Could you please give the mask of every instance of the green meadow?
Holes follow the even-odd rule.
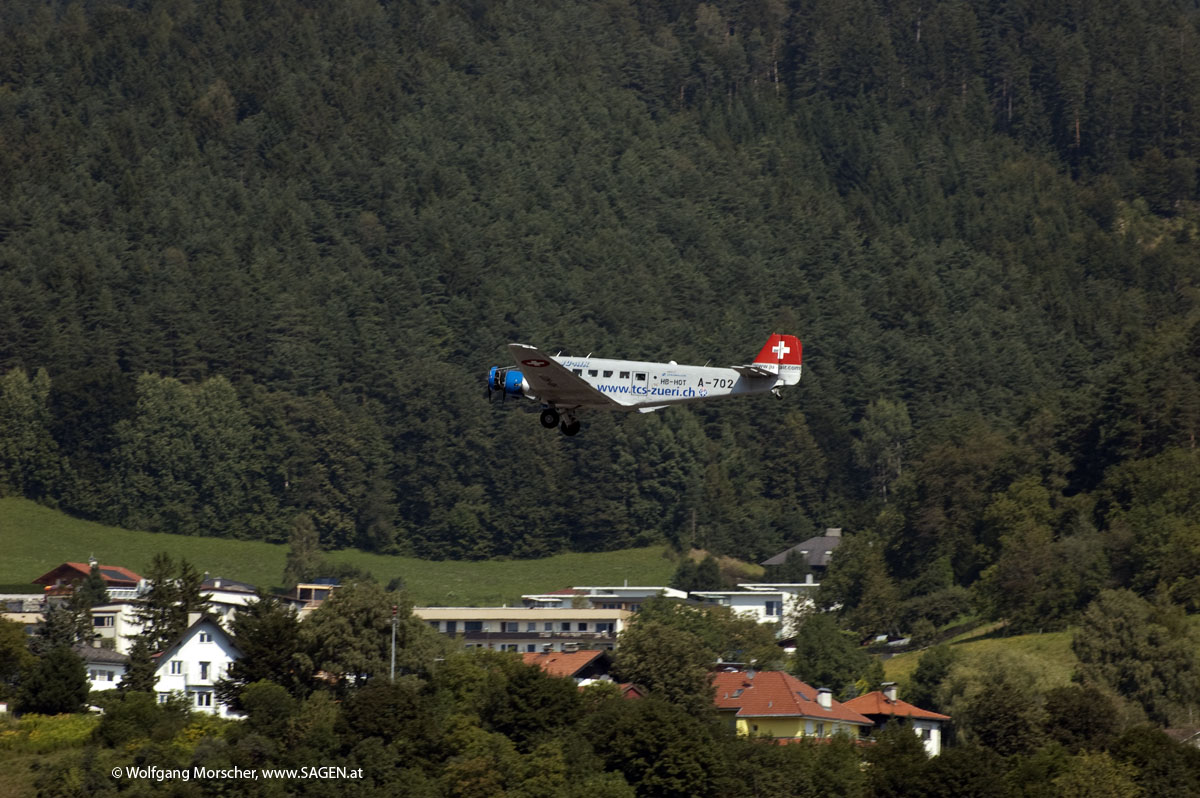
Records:
[[[87,561],[91,555],[106,564],[122,565],[142,574],[155,554],[164,551],[216,576],[247,582],[269,590],[281,584],[287,546],[268,543],[126,530],[74,518],[24,499],[0,498],[0,585],[24,585],[64,561]],[[430,561],[347,550],[327,553],[332,562],[346,562],[370,572],[382,585],[401,577],[412,600],[419,605],[480,606],[519,603],[521,594],[551,591],[575,585],[666,585],[677,564],[664,546],[656,546],[603,553],[568,553],[537,560],[480,561]]]

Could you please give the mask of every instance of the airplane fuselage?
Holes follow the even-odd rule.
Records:
[[[632,411],[735,395],[768,392],[780,381],[777,377],[746,377],[731,368],[684,365],[656,362],[556,356],[554,360],[623,408]],[[584,400],[577,407],[590,409],[611,408],[607,402],[590,403]],[[523,362],[521,369],[528,379],[535,368]],[[538,399],[535,380],[529,380],[533,389],[531,398]]]

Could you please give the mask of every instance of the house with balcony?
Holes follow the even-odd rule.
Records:
[[[155,655],[155,691],[161,704],[173,693],[185,694],[193,710],[223,717],[240,717],[240,713],[234,712],[216,698],[215,683],[226,676],[230,665],[241,656],[241,652],[215,616],[193,613],[189,618],[193,621],[178,638]]]
[[[795,621],[799,612],[815,606],[813,597],[819,584],[813,581],[810,574],[807,581],[799,583],[739,583],[736,590],[694,591],[691,596],[704,602],[728,607],[738,614],[752,618],[760,623],[773,623],[779,626],[778,635],[786,638],[795,634]]]
[[[552,651],[557,652],[585,649],[614,649],[618,633],[623,630],[632,613],[624,609],[497,607],[414,607],[413,613],[439,632],[460,639],[465,647],[532,653]]]
[[[126,655],[130,652],[134,639],[143,632],[143,624],[138,617],[139,604],[136,600],[112,600],[105,604],[95,606],[90,609],[94,643],[103,647],[112,649],[120,654]]]
[[[625,586],[579,586],[543,594],[526,594],[521,597],[525,605],[530,608],[553,609],[577,608],[618,609],[637,612],[643,603],[658,596],[683,600],[687,598],[687,592],[664,586]]]

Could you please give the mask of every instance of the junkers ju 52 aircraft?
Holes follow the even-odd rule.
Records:
[[[522,397],[542,403],[541,422],[545,428],[559,427],[563,435],[575,435],[581,429],[577,414],[581,410],[606,410],[651,412],[672,405],[731,396],[771,392],[778,396],[781,386],[797,384],[801,377],[802,344],[795,336],[773,334],[751,364],[726,368],[606,359],[588,357],[548,356],[532,345],[510,344],[508,349],[517,365],[513,367],[492,366],[487,377],[487,397]]]

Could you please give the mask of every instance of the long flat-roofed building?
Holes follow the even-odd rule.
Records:
[[[521,652],[564,651],[583,649],[611,649],[615,647],[617,633],[623,630],[632,613],[626,609],[497,607],[414,607],[413,613],[441,633],[461,638],[464,646]]]

